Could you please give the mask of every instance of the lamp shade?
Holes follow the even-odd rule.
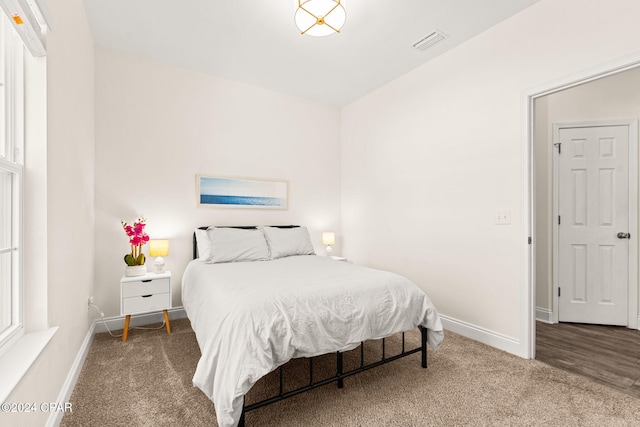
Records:
[[[297,9],[294,17],[296,25],[302,34],[321,37],[333,34],[340,31],[346,20],[346,12],[340,0],[299,0]]]
[[[335,245],[336,240],[335,237],[335,232],[323,232],[322,235],[322,244],[325,245]]]
[[[149,240],[149,256],[156,257],[161,257],[168,256],[169,252],[169,240]]]

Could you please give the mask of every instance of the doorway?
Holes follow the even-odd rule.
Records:
[[[636,330],[638,325],[638,280],[637,276],[638,230],[638,212],[630,212],[628,219],[628,230],[616,230],[606,243],[594,246],[600,249],[600,257],[586,258],[586,243],[567,243],[564,250],[573,263],[569,289],[558,286],[560,273],[558,258],[563,250],[558,244],[562,223],[579,223],[581,218],[567,218],[565,214],[559,215],[555,201],[558,180],[553,178],[558,146],[554,146],[563,135],[560,129],[600,128],[622,126],[629,137],[629,156],[637,166],[638,156],[637,119],[640,115],[640,68],[629,66],[612,71],[604,71],[582,80],[530,98],[532,103],[531,128],[532,188],[531,197],[534,238],[532,272],[532,295],[535,314],[534,319],[549,323],[568,321],[589,323],[622,324]],[[611,305],[612,295],[602,297],[604,290],[588,290],[588,278],[595,275],[601,286],[611,274],[623,275],[626,283],[624,297],[626,301],[621,320],[619,310],[613,310],[618,320],[608,321],[591,315],[585,296],[585,291],[591,296],[601,293],[595,304],[603,306]],[[587,209],[587,204],[580,197],[597,198],[604,189],[597,186],[590,195],[587,188],[577,189],[585,175],[584,167],[577,173],[569,173],[565,178],[566,183],[573,181],[573,191],[588,191],[569,197],[569,205],[581,207]],[[629,167],[630,179],[627,200],[633,211],[637,211],[637,172]],[[563,311],[561,294],[584,312],[577,318],[559,316]],[[616,244],[629,250],[616,258],[629,261],[629,265],[607,264],[615,252]],[[535,357],[535,321],[531,321],[531,346],[530,357]],[[582,210],[583,215],[603,215],[596,206],[593,213]],[[582,136],[569,135],[569,141],[585,141]],[[610,139],[604,138],[597,143],[605,148]],[[616,225],[606,225],[607,233],[621,223],[615,220]],[[618,238],[618,233],[630,234],[631,239]],[[582,142],[576,142],[574,148],[579,152]],[[596,268],[609,269],[604,275]],[[567,146],[560,148],[566,154]],[[596,269],[589,273],[594,264]],[[554,129],[553,123],[560,123]]]

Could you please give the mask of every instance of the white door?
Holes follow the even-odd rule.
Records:
[[[639,238],[629,234],[629,126],[563,127],[558,130],[556,143],[560,144],[556,153],[558,161],[558,220],[559,321],[616,325],[628,325],[629,238]]]

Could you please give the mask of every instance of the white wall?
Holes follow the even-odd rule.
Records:
[[[640,49],[640,29],[636,18],[640,12],[640,1],[620,0],[615,2],[570,0],[543,0],[482,34],[345,107],[342,112],[342,189],[344,254],[356,261],[400,272],[410,277],[423,287],[443,314],[518,344],[520,354],[525,354],[526,318],[523,293],[527,288],[525,201],[526,169],[525,94],[529,89],[622,57]],[[494,214],[501,209],[511,209],[511,225],[494,225]]]
[[[551,258],[553,253],[551,227],[552,203],[552,167],[553,141],[552,128],[554,123],[635,119],[640,118],[640,67],[614,75],[543,97],[539,102],[546,104],[546,108],[540,109],[536,107],[536,115],[540,117],[539,121],[547,125],[536,134],[536,160],[537,184],[537,215],[538,219],[537,240],[539,252],[537,275],[537,297],[536,301],[537,307],[552,310]],[[549,262],[541,263],[540,258],[544,253]]]
[[[340,187],[339,110],[254,87],[104,49],[96,49],[96,267],[94,297],[107,316],[119,315],[119,280],[124,271],[123,255],[129,251],[128,241],[120,225],[120,220],[130,221],[140,214],[146,215],[150,238],[169,238],[171,255],[165,257],[166,268],[172,271],[173,306],[181,306],[181,275],[192,254],[192,234],[195,227],[211,224],[233,225],[294,223],[308,226],[317,251],[321,251],[320,240],[321,231],[335,230],[340,240]],[[231,176],[284,179],[290,182],[290,206],[288,210],[240,209],[196,207],[195,178],[197,173]]]
[[[44,110],[42,105],[27,105],[27,144],[26,174],[27,190],[40,186],[37,194],[43,195],[42,189],[46,190],[44,197],[37,199],[30,192],[26,197],[26,244],[46,244],[46,253],[41,257],[32,256],[26,259],[25,298],[45,313],[46,322],[26,320],[29,329],[58,325],[59,330],[36,362],[9,398],[9,402],[55,402],[90,325],[86,296],[92,287],[94,254],[94,46],[82,0],[51,0],[47,2],[56,26],[47,38],[48,54],[45,67],[44,60],[31,62],[30,72],[37,74],[46,71],[46,92],[47,128],[46,135],[38,130],[45,120],[40,116]],[[0,425],[43,426],[50,414],[43,412],[24,414],[0,414]],[[42,254],[42,248],[28,250],[27,256]],[[35,307],[28,303],[27,316]],[[43,306],[41,296],[40,292],[46,292]],[[27,92],[43,89],[30,87]],[[40,165],[44,170],[35,170]],[[42,153],[46,155],[45,165]]]

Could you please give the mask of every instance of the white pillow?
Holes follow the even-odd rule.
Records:
[[[305,226],[290,228],[266,227],[261,227],[269,247],[270,255],[270,259],[275,259],[288,256],[299,255],[316,255],[310,239],[309,232]]]
[[[260,261],[269,259],[269,249],[263,233],[260,229],[248,229],[217,227],[213,227],[208,230],[209,239],[210,239],[211,256],[208,262],[213,263],[217,263],[247,261]]]
[[[198,259],[203,261],[207,261],[211,258],[210,245],[210,241],[208,233],[208,230],[196,229],[195,232],[197,249],[198,253]]]

